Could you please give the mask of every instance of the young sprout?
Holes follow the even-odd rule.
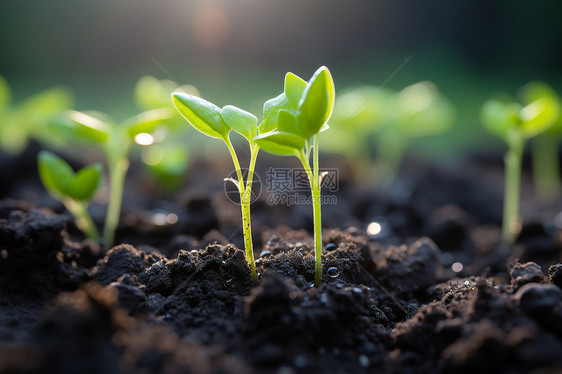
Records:
[[[96,145],[105,153],[109,174],[110,193],[103,233],[104,250],[108,250],[114,243],[115,232],[119,222],[125,180],[129,165],[128,153],[134,142],[143,145],[151,143],[153,139],[151,133],[161,122],[169,117],[171,113],[168,109],[164,108],[143,112],[131,118],[119,125],[100,113],[87,114],[82,112],[68,111],[69,122],[64,123],[65,127],[58,127],[62,136],[67,129],[67,136],[77,140],[86,140]]]
[[[189,127],[185,127],[185,122],[181,115],[176,111],[169,97],[174,91],[179,90],[195,96],[199,96],[198,90],[193,86],[187,85],[181,87],[176,83],[170,80],[160,80],[151,76],[143,76],[137,82],[134,89],[134,97],[136,105],[142,110],[149,110],[163,108],[169,108],[172,114],[169,119],[164,120],[158,134],[161,140],[143,148],[141,159],[162,188],[167,192],[175,192],[179,187],[188,168],[189,150],[196,148],[198,144],[194,142],[185,147],[192,137],[185,136]]]
[[[562,116],[560,116],[560,100],[557,94],[550,86],[543,82],[535,81],[527,84],[520,89],[519,94],[520,100],[525,106],[533,102],[542,98],[550,98],[554,101],[552,109],[556,112],[556,119],[549,129],[538,135],[531,140],[533,182],[537,195],[544,200],[549,200],[559,195],[562,187],[560,176],[559,153],[559,144],[562,133]]]
[[[63,111],[71,107],[73,99],[72,95],[69,90],[59,87],[50,89],[39,93],[25,100],[17,105],[11,105],[11,93],[9,85],[4,78],[0,75],[0,148],[5,151],[12,154],[22,152],[31,138],[42,142],[56,145],[58,139],[49,132],[46,125]]]
[[[322,66],[314,74],[308,83],[292,73],[287,73],[285,79],[284,93],[264,103],[264,119],[262,133],[254,139],[257,145],[266,152],[283,156],[294,156],[299,159],[307,173],[311,189],[313,208],[315,252],[315,285],[320,286],[322,278],[322,264],[321,260],[322,246],[321,201],[321,182],[322,176],[319,172],[319,133],[328,128],[327,123],[333,111],[335,92],[333,80],[328,68]],[[312,153],[312,168],[310,164],[310,157]]]
[[[226,145],[229,151],[236,170],[236,179],[227,179],[235,184],[239,192],[245,245],[246,258],[250,268],[252,278],[257,282],[257,275],[255,267],[251,230],[250,207],[254,170],[259,148],[253,138],[258,134],[257,118],[252,114],[234,106],[230,105],[221,108],[201,98],[181,92],[174,92],[172,96],[173,102],[181,115],[198,131],[212,138],[221,139]],[[250,148],[250,162],[246,179],[244,180],[238,157],[229,136],[232,129],[248,140]]]
[[[386,117],[389,104],[393,94],[391,90],[382,87],[363,86],[338,93],[334,106],[334,110],[330,122],[332,127],[338,132],[336,137],[327,136],[323,144],[323,151],[340,154],[350,161],[355,180],[368,182],[373,176],[372,157],[369,145],[372,138],[388,122]]]
[[[95,164],[87,166],[75,173],[65,160],[48,151],[41,151],[38,155],[38,169],[40,178],[45,188],[51,196],[63,203],[66,208],[72,213],[75,218],[76,226],[89,238],[97,242],[99,239],[98,231],[88,212],[88,208],[89,202],[93,197],[101,184],[103,170],[101,164]]]
[[[524,106],[514,102],[507,102],[497,99],[492,99],[483,104],[480,114],[482,123],[489,132],[501,138],[507,143],[508,149],[504,159],[506,169],[505,174],[504,202],[502,230],[502,242],[507,245],[513,244],[519,231],[519,208],[521,173],[521,164],[525,141],[547,131],[555,121],[558,114],[558,104],[552,97],[541,97]]]
[[[432,136],[444,133],[450,129],[455,117],[452,105],[439,92],[436,86],[430,82],[424,81],[409,86],[394,94],[385,109],[386,124],[377,137],[377,148],[378,158],[384,167],[383,174],[384,179],[389,180],[395,177],[399,171],[406,148],[413,138]]]

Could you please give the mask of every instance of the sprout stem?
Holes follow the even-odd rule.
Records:
[[[250,202],[251,202],[251,189],[254,170],[258,152],[258,147],[254,145],[251,149],[251,158],[248,175],[248,180],[245,184],[238,159],[236,153],[228,136],[224,140],[228,148],[236,170],[238,181],[238,188],[240,197],[243,231],[245,246],[246,259],[249,265],[252,278],[257,282],[257,274],[255,265],[251,229]]]
[[[110,176],[110,194],[103,234],[104,250],[107,251],[112,247],[115,238],[115,234],[119,221],[121,209],[124,185],[129,163],[128,159],[124,156],[117,158],[118,157],[108,157],[108,165]]]
[[[63,201],[66,208],[73,214],[75,218],[76,226],[89,238],[97,242],[99,239],[99,234],[97,229],[87,209],[87,205],[85,202],[72,199],[68,198]]]
[[[319,176],[319,166],[318,137],[318,133],[314,137],[315,140],[313,148],[313,170],[311,170],[307,155],[301,151],[297,156],[301,162],[308,176],[311,187],[311,194],[313,206],[314,232],[315,252],[315,286],[318,287],[321,285],[322,277],[322,264],[321,260],[322,248],[322,236],[321,213],[321,203],[320,199],[321,195],[321,186]]]
[[[559,145],[558,137],[548,133],[544,133],[531,140],[532,151],[533,173],[533,180],[536,192],[541,199],[550,200],[556,197],[560,192],[562,188],[560,180],[560,167],[558,154],[559,150]]]
[[[506,171],[505,178],[505,187],[502,232],[502,239],[503,243],[510,246],[514,244],[519,228],[519,206],[520,194],[521,172],[521,167],[523,148],[523,140],[520,134],[511,133],[508,139],[508,151],[504,159]]]

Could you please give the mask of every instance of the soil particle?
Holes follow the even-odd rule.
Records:
[[[130,244],[122,244],[112,248],[108,251],[103,259],[99,260],[98,265],[92,270],[92,278],[105,285],[115,281],[124,274],[138,274],[163,257],[156,253],[148,254],[138,250]]]
[[[519,263],[515,263],[511,268],[510,272],[511,282],[515,289],[516,290],[520,288],[524,285],[530,283],[544,283],[546,278],[540,266],[533,262],[529,262],[523,264]]]
[[[550,266],[548,271],[549,281],[552,284],[554,284],[561,288],[562,288],[562,264],[555,264]]]
[[[545,284],[529,283],[518,290],[514,296],[514,302],[527,314],[535,318],[543,318],[549,315],[554,307],[558,305],[562,300],[562,290],[558,287],[554,285]]]

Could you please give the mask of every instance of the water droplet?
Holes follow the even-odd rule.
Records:
[[[298,243],[295,243],[295,247],[302,247],[303,245],[304,244],[300,242],[296,242]]]
[[[339,269],[335,267],[330,267],[327,271],[327,275],[332,278],[337,278],[339,275]]]
[[[465,286],[470,286],[473,284],[468,280],[467,279],[464,283]]]
[[[271,252],[269,250],[265,250],[261,252],[259,257],[262,258],[267,256],[271,256]]]
[[[463,264],[459,262],[454,262],[451,267],[452,270],[457,273],[461,272],[463,269]]]
[[[329,243],[325,246],[325,250],[329,251],[333,251],[333,250],[337,249],[338,246],[334,243]]]
[[[192,250],[191,249],[190,254],[194,255],[198,254],[198,250],[194,249],[195,250]]]
[[[373,237],[378,235],[382,230],[382,226],[377,222],[371,222],[367,227],[367,233],[371,236]]]
[[[311,288],[315,287],[314,286],[314,282],[309,282],[308,284],[310,287]]]

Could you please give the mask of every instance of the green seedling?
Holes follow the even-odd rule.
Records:
[[[184,119],[175,109],[170,99],[170,95],[176,90],[184,92],[194,96],[199,96],[198,90],[194,87],[189,85],[181,86],[170,80],[160,80],[151,76],[143,76],[138,81],[134,89],[134,97],[136,105],[143,110],[150,110],[162,108],[169,108],[172,114],[169,118],[163,121],[162,126],[159,126],[159,131],[154,138],[154,144],[144,147],[141,158],[144,163],[163,189],[168,192],[175,192],[179,187],[188,168],[189,150],[197,148],[197,144],[193,141],[187,148],[185,144],[190,142],[191,137],[186,136],[187,128]]]
[[[262,131],[254,140],[259,147],[265,151],[276,155],[297,157],[302,164],[307,173],[311,189],[313,208],[315,253],[315,285],[320,286],[322,278],[322,265],[321,258],[322,248],[321,197],[321,182],[322,176],[319,172],[319,133],[328,128],[327,123],[333,111],[335,94],[334,83],[328,68],[322,66],[314,74],[308,83],[299,77],[291,73],[287,73],[285,77],[284,93],[264,103],[264,120],[260,126]],[[312,154],[312,167],[309,165]]]
[[[562,117],[560,114],[560,99],[557,94],[550,86],[543,82],[535,81],[527,84],[520,89],[519,94],[520,101],[526,106],[542,98],[551,98],[553,114],[556,118],[549,129],[538,135],[531,140],[533,182],[536,193],[542,200],[550,200],[558,196],[562,188],[560,175],[559,152],[559,145],[562,134]]]
[[[76,226],[89,238],[97,242],[99,239],[99,233],[88,212],[88,207],[89,203],[101,185],[103,170],[101,164],[95,164],[84,167],[75,173],[65,160],[48,151],[41,151],[38,155],[38,169],[40,178],[45,188],[52,197],[62,202],[67,209],[72,213],[75,218]]]
[[[171,111],[165,108],[143,112],[130,118],[119,125],[101,113],[86,113],[74,111],[68,111],[68,120],[63,125],[56,128],[60,135],[70,137],[71,140],[85,140],[95,145],[103,151],[106,158],[109,174],[109,200],[103,232],[103,239],[104,249],[108,250],[114,244],[115,231],[119,222],[125,180],[129,165],[128,155],[133,143],[144,144],[150,143],[151,135],[162,121],[170,117]]]
[[[386,108],[386,125],[382,128],[377,137],[377,147],[378,159],[383,165],[382,175],[383,179],[390,180],[396,176],[401,166],[405,152],[412,139],[429,136],[433,136],[447,132],[452,126],[455,116],[453,106],[439,92],[437,88],[433,83],[425,81],[410,85],[392,96]]]
[[[513,244],[519,231],[519,209],[521,174],[521,164],[525,141],[547,131],[553,124],[558,114],[558,104],[552,97],[541,97],[524,106],[516,102],[494,99],[487,101],[483,106],[480,113],[482,123],[489,132],[507,142],[508,149],[504,159],[506,169],[505,174],[504,205],[503,211],[502,238],[503,243],[507,245]]]
[[[335,101],[333,114],[330,120],[332,127],[337,132],[337,136],[332,136],[328,132],[325,138],[321,137],[324,151],[343,155],[349,161],[354,175],[354,179],[358,181],[362,180],[367,182],[371,179],[373,170],[371,150],[369,146],[376,133],[382,129],[387,122],[387,109],[394,92],[382,87],[362,86],[357,88],[349,89],[339,93]]]
[[[257,276],[254,259],[251,231],[250,208],[252,185],[256,160],[260,148],[253,139],[258,133],[257,118],[252,114],[234,106],[230,105],[221,108],[201,98],[181,92],[172,93],[172,99],[179,113],[198,131],[212,138],[221,139],[226,145],[228,149],[236,170],[236,179],[226,179],[235,184],[239,192],[245,245],[246,258],[250,267],[251,275],[256,282]],[[232,130],[243,136],[249,142],[250,150],[250,161],[246,180],[244,180],[238,157],[230,139],[230,131]]]
[[[0,148],[8,153],[15,154],[22,152],[28,144],[30,139],[34,139],[41,142],[54,145],[58,144],[58,139],[50,133],[45,125],[51,121],[59,114],[72,106],[73,98],[69,90],[60,87],[47,90],[33,96],[16,105],[11,105],[11,91],[9,86],[4,78],[0,75]]]

